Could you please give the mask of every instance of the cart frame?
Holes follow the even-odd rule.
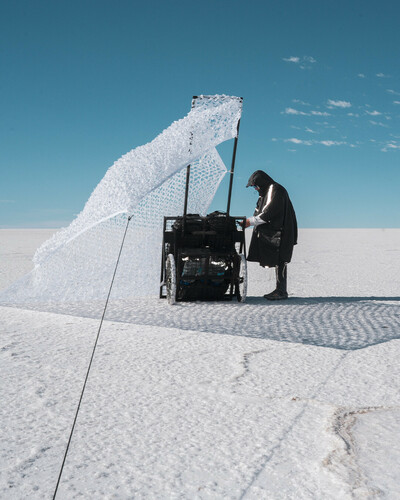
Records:
[[[164,217],[161,265],[160,298],[168,298],[169,302],[192,300],[231,300],[235,297],[242,302],[246,299],[247,278],[245,232],[243,228],[246,221],[246,217],[232,217],[225,219],[235,223],[237,230],[223,228],[219,231],[207,230],[190,231],[187,224],[174,227],[177,222],[184,220],[182,216],[178,217]],[[192,299],[185,297],[188,286],[199,290],[199,297]],[[174,285],[169,282],[168,262],[172,262],[174,267]],[[224,262],[224,272],[217,277],[215,273],[215,264],[221,266]],[[225,238],[227,242],[227,248],[218,248],[218,243]],[[215,289],[215,296],[209,295],[215,282],[220,288]],[[196,216],[196,219],[202,220],[206,225],[207,217]],[[227,215],[221,214],[221,219]],[[188,266],[193,268],[187,271]],[[172,292],[174,297],[169,296]],[[195,263],[199,266],[191,265]],[[170,290],[171,286],[175,290]]]

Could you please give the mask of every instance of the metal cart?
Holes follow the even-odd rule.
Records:
[[[164,217],[161,267],[160,298],[167,298],[170,305],[178,301],[217,300],[232,300],[234,296],[239,302],[245,302],[247,290],[247,270],[245,236],[244,226],[246,217],[234,217],[229,214],[240,119],[237,128],[237,133],[234,143],[227,208],[226,212],[214,212],[204,217],[197,214],[187,214],[187,207],[190,172],[190,164],[187,168],[184,210],[183,216],[172,216]],[[192,103],[193,108],[196,99],[194,95]]]

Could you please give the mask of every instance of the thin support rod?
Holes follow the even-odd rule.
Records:
[[[190,171],[191,166],[190,163],[187,167],[186,172],[186,184],[185,191],[184,210],[184,219],[185,219],[187,214],[188,198],[189,189]]]
[[[237,129],[237,133],[235,138],[233,151],[231,167],[230,174],[230,180],[228,196],[227,211],[226,209],[227,215],[228,217],[230,213],[231,197],[232,195],[233,181],[235,164],[237,147],[239,132],[240,123],[240,119],[238,120]]]
[[[69,449],[76,423],[81,404],[88,379],[92,363],[97,345],[108,304],[116,273],[125,239],[130,221],[133,216],[129,216],[127,222],[118,257],[114,271],[108,294],[96,338],[92,352],[91,358],[89,364],[80,397],[72,427],[62,463],[57,482],[53,496],[53,500],[56,498],[57,493],[66,459]]]
[[[184,229],[186,216],[187,214],[188,197],[189,191],[190,169],[191,166],[190,163],[187,167],[186,172],[186,177],[185,198],[184,202],[183,223],[183,231]],[[192,110],[195,106],[196,100],[199,96],[193,96],[191,106]],[[189,153],[191,153],[191,149],[193,138],[193,132],[190,133],[190,138]]]
[[[187,166],[186,173],[186,179],[185,196],[184,205],[183,220],[182,229],[184,232],[185,228],[185,224],[187,212],[188,201],[189,189],[190,173],[190,169],[191,165],[190,164]],[[191,149],[193,138],[193,132],[190,133],[190,138],[189,153],[191,153]],[[195,105],[195,102],[197,98],[197,96],[193,96],[191,105],[191,109],[193,109]]]

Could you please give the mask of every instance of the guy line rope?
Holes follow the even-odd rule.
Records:
[[[108,304],[111,292],[116,274],[119,263],[120,258],[128,228],[132,215],[127,217],[128,218],[115,267],[102,316],[98,330],[96,339],[93,348],[84,383],[82,389],[78,405],[76,411],[73,423],[64,455],[57,482],[53,496],[53,500],[56,498],[57,493],[63,471],[76,423],[81,404],[86,386],[95,352],[100,334]]]

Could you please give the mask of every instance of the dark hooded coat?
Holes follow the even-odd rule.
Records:
[[[275,181],[263,171],[258,170],[251,175],[247,186],[258,186],[260,195],[257,204],[254,216],[259,216],[265,222],[254,227],[248,254],[247,260],[259,262],[261,266],[268,267],[272,267],[282,263],[287,263],[291,261],[294,245],[297,244],[297,222],[294,209],[286,189]],[[269,192],[272,184],[272,189],[270,193]]]

